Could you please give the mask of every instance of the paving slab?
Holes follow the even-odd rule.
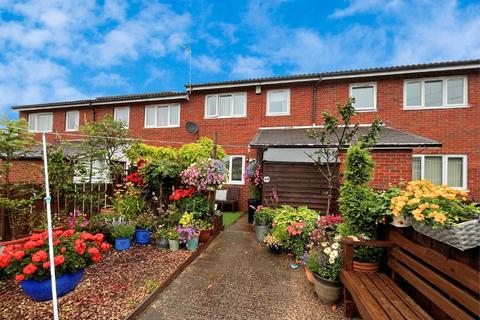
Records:
[[[290,265],[294,260],[286,255],[274,255],[263,245],[256,242],[253,226],[247,223],[247,217],[244,216],[233,225],[221,233],[200,256],[173,281],[138,318],[142,320],[175,319],[233,319],[273,319],[344,319],[342,308],[333,309],[331,305],[324,304],[318,300],[312,286],[308,282],[302,269],[293,270]]]

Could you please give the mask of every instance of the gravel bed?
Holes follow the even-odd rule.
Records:
[[[159,250],[152,246],[143,246],[141,247],[133,247],[127,251],[119,252],[112,249],[102,261],[86,269],[83,278],[78,286],[74,291],[59,299],[59,314],[61,319],[94,319],[98,320],[103,319],[113,320],[118,319],[123,319],[144,299],[157,287],[171,275],[181,264],[189,258],[192,253],[185,250],[174,252]],[[0,288],[0,319],[33,319],[37,320],[46,319],[52,319],[52,302],[36,302],[32,301],[24,295],[18,283],[14,279],[5,281],[5,286]]]

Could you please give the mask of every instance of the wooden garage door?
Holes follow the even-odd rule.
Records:
[[[319,210],[323,215],[326,211],[327,205],[327,196],[328,184],[325,178],[319,170],[320,169],[312,164],[304,163],[264,162],[263,165],[263,171],[264,177],[269,177],[271,181],[263,183],[263,204],[272,204],[272,189],[276,187],[279,199],[279,204],[287,204],[295,207],[302,206],[306,206],[312,209]],[[332,208],[332,212],[336,212],[337,206],[338,189],[336,187],[333,195]]]

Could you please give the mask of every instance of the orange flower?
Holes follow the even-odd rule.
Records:
[[[32,255],[32,262],[41,262],[46,260],[47,258],[47,254],[44,250],[40,250],[38,251]]]
[[[19,281],[23,281],[25,278],[26,277],[22,274],[17,274],[15,277],[16,280]]]
[[[24,255],[25,257],[25,252],[23,251],[16,251],[14,254],[14,256],[16,260],[20,260],[23,259]]]
[[[27,275],[30,275],[37,271],[37,269],[38,269],[36,265],[29,263],[31,264],[29,264],[23,268],[23,273]]]
[[[1,254],[0,257],[0,266],[1,268],[5,268],[9,266],[10,265],[11,257],[9,254]]]
[[[54,263],[55,267],[63,263],[64,263],[65,259],[63,255],[58,255],[54,257]]]

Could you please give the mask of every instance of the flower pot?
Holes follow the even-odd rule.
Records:
[[[156,247],[159,249],[168,249],[169,245],[169,240],[166,238],[159,238],[161,239],[156,239]]]
[[[454,226],[446,226],[441,228],[435,229],[424,223],[414,220],[412,221],[412,225],[415,230],[416,231],[441,242],[445,243],[462,251],[480,246],[480,218],[460,223]]]
[[[122,237],[120,238],[115,238],[115,249],[119,251],[121,251],[129,249],[131,245],[131,239],[128,237]]]
[[[52,299],[52,292],[51,279],[50,278],[43,280],[38,280],[30,279],[21,281],[20,284],[23,291],[29,298],[35,301],[47,301]],[[68,293],[76,288],[80,281],[83,275],[84,271],[82,268],[75,273],[65,273],[60,276],[56,277],[56,284],[57,296],[60,297]]]
[[[411,226],[411,218],[407,216],[408,217],[401,215],[399,216],[393,216],[393,218],[392,222],[390,222],[391,225],[402,228],[403,227],[407,227]]]
[[[307,280],[311,283],[313,284],[314,283],[314,279],[313,272],[309,269],[306,267],[305,266],[305,271]]]
[[[187,241],[187,242],[186,246],[187,250],[191,251],[195,251],[198,247],[199,239],[198,237],[194,237]]]
[[[327,303],[333,303],[337,302],[340,298],[342,290],[342,286],[341,282],[337,281],[332,281],[325,279],[321,277],[317,274],[313,272],[313,282],[316,293],[320,301]]]
[[[256,238],[258,242],[263,243],[264,241],[265,236],[269,234],[270,230],[269,226],[264,226],[256,225],[255,228]]]
[[[378,272],[379,268],[379,264],[377,263],[363,262],[353,261],[353,269],[354,271],[365,272]]]
[[[177,240],[169,240],[171,239],[168,240],[170,251],[177,251],[179,248],[179,241]]]
[[[249,199],[247,200],[248,206],[248,223],[251,224],[254,222],[254,216],[256,209],[260,204],[261,206],[261,200],[257,199]]]
[[[284,251],[283,250],[280,246],[274,245],[270,246],[269,247],[270,251],[275,254],[280,254]]]
[[[151,241],[151,232],[147,229],[136,229],[135,232],[135,236],[136,244],[141,245],[146,245],[150,243]]]
[[[209,229],[200,231],[199,240],[200,243],[204,243],[207,242],[213,233],[213,228]]]

